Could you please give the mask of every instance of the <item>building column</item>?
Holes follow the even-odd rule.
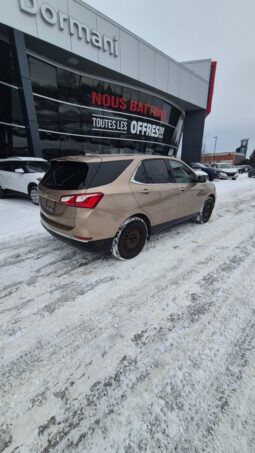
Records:
[[[193,111],[187,111],[185,117],[183,134],[181,158],[186,162],[200,162],[201,158],[202,150],[204,129],[205,119],[206,118],[204,110],[195,110]]]
[[[34,101],[28,61],[25,42],[24,34],[18,30],[14,30],[14,41],[15,47],[21,86],[22,90],[21,92],[21,96],[27,128],[27,135],[30,153],[32,155],[38,157],[42,157],[41,144],[39,135],[37,118]]]

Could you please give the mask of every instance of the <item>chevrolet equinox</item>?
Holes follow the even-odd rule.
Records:
[[[198,223],[207,223],[212,213],[215,202],[215,187],[202,176],[197,176],[190,167],[180,160],[170,157],[143,155],[111,155],[102,154],[58,158],[51,161],[51,165],[46,174],[39,185],[39,194],[41,214],[41,222],[48,232],[61,238],[86,244],[89,249],[110,250],[114,256],[123,259],[131,259],[140,253],[150,235],[187,220],[194,220]]]

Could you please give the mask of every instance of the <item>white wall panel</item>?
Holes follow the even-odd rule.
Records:
[[[120,49],[120,55],[121,73],[126,75],[137,80],[139,79],[139,55],[140,51],[139,46],[139,40],[132,36],[120,30],[120,41],[119,45]]]
[[[180,97],[184,99],[190,99],[190,82],[191,82],[190,78],[190,74],[183,70],[181,70],[180,83]]]
[[[155,86],[155,51],[150,47],[142,43],[140,43],[140,48],[139,69],[139,79],[145,83],[152,86]]]
[[[168,81],[168,93],[170,93],[174,95],[175,96],[180,97],[180,72],[181,74],[180,66],[176,64],[172,61],[169,62]]]
[[[82,23],[88,26],[90,30],[92,29],[97,30],[97,15],[93,12],[76,2],[72,0],[68,0],[69,13],[72,18],[77,19]],[[72,51],[76,54],[93,61],[97,63],[99,62],[99,53],[99,49],[90,44],[86,43],[84,38],[81,40],[77,39],[77,33],[71,37],[71,41]]]
[[[157,52],[156,54],[155,76],[155,87],[163,91],[167,92],[168,88],[168,59]]]
[[[56,33],[56,25],[51,25],[44,20],[40,12],[36,17],[38,36],[43,40],[55,45],[66,49],[67,50],[71,51],[71,44],[70,35],[67,31],[69,26],[66,22],[64,25],[64,29],[62,32],[60,29]],[[61,10],[64,14],[68,15],[68,5],[67,0],[54,0],[54,9],[57,11]],[[38,0],[39,7],[47,2],[43,0]],[[51,5],[51,2],[48,4]]]
[[[208,89],[208,83],[201,81],[200,85],[199,86],[199,103],[196,105],[202,106],[200,107],[205,108],[207,107]]]
[[[119,28],[110,23],[110,22],[99,16],[97,16],[97,29],[100,30],[100,33],[105,36],[111,38],[115,35],[118,39],[118,53],[120,52],[119,47],[120,36],[120,32]],[[121,62],[119,56],[118,58],[114,57],[107,52],[103,51],[102,53],[100,50],[99,55],[99,63],[104,66],[110,67],[116,71],[120,72],[121,66]]]
[[[198,77],[190,75],[190,92],[189,99],[192,104],[199,105],[200,101],[199,92],[200,80]]]

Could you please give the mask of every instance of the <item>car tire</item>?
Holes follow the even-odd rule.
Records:
[[[126,221],[122,224],[113,240],[112,247],[111,251],[114,257],[123,260],[131,259],[137,256],[142,250],[145,244],[148,237],[148,229],[146,224],[144,220],[138,217],[132,217]]]
[[[38,205],[39,205],[39,196],[37,188],[38,187],[34,184],[29,187],[29,196],[33,204]]]
[[[0,199],[6,198],[5,197],[5,190],[1,188],[3,187],[0,186]]]
[[[212,214],[214,208],[215,202],[213,198],[211,197],[209,197],[204,203],[201,210],[199,214],[195,220],[195,222],[199,224],[203,224],[208,222]]]

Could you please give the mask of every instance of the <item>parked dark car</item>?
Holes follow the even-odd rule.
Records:
[[[250,170],[251,170],[252,167],[249,165],[239,165],[235,167],[238,169],[238,170],[240,174],[247,172]]]
[[[188,165],[193,169],[198,169],[203,171],[207,173],[210,181],[213,181],[214,179],[219,177],[219,173],[216,168],[208,167],[198,162],[189,162]]]
[[[255,177],[255,168],[251,168],[248,173],[248,177]]]

